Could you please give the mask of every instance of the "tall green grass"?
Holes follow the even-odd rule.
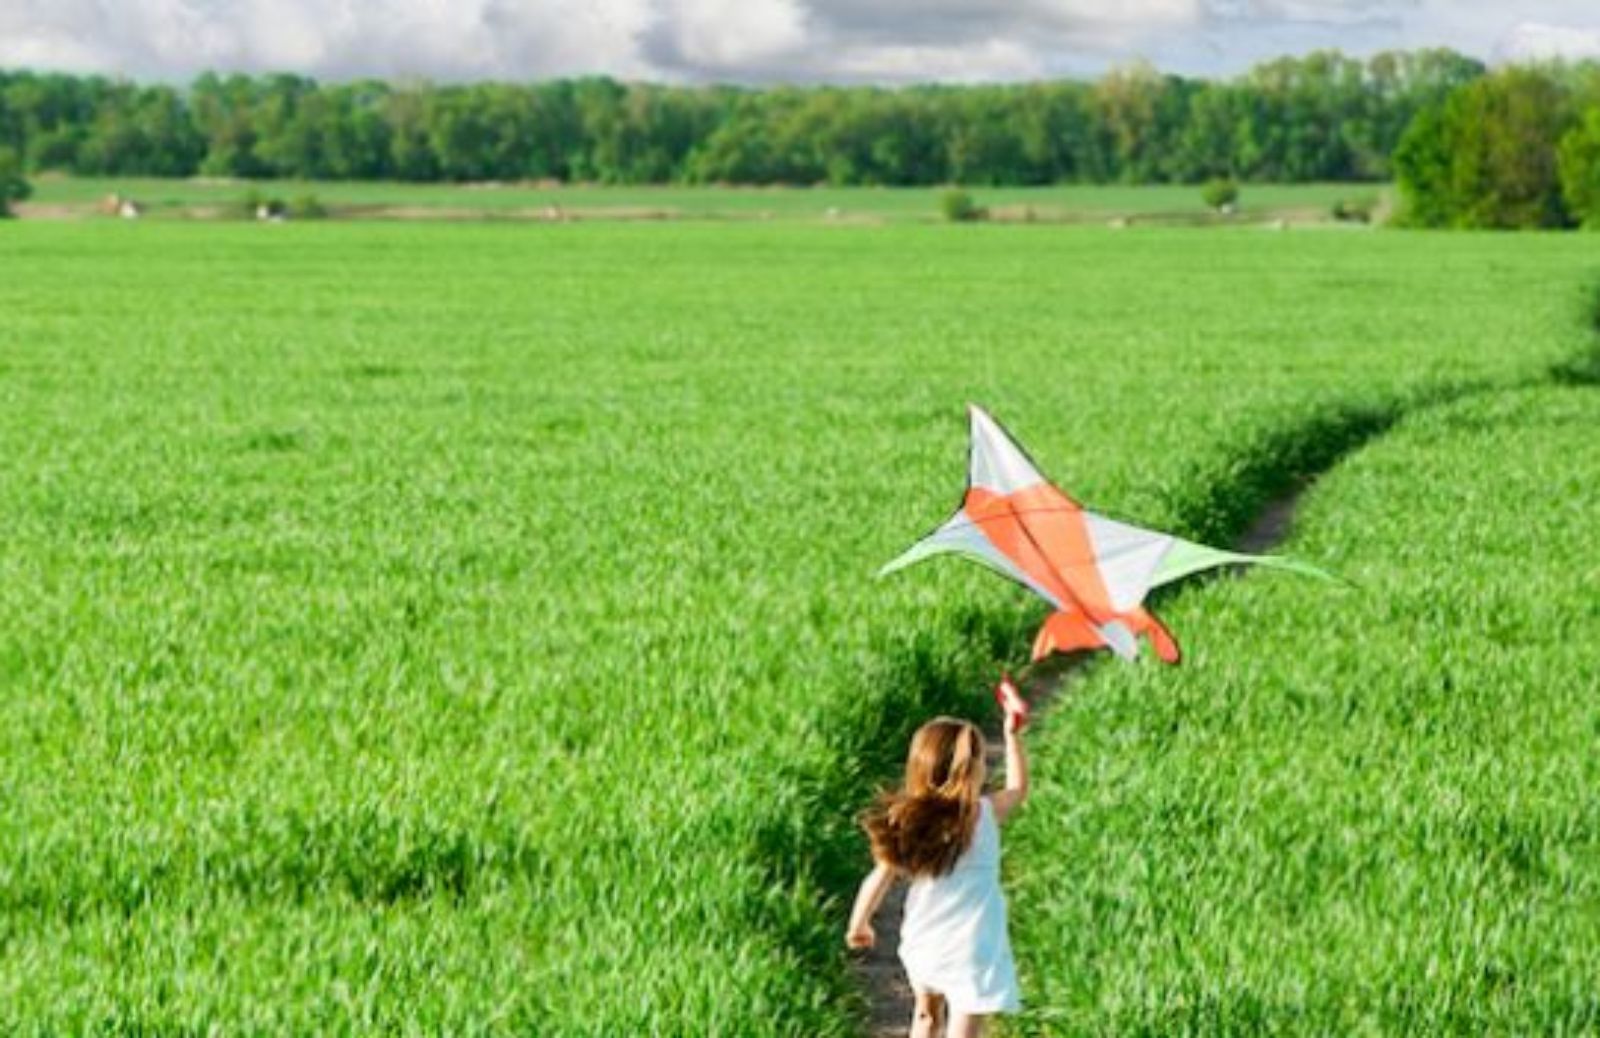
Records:
[[[1264,579],[1224,580],[1175,599],[1167,618],[1189,637],[1193,657],[1184,671],[1101,666],[1049,715],[1038,747],[1040,792],[1010,851],[1014,920],[1030,1003],[1019,1034],[1578,1034],[1600,1029],[1600,810],[1592,793],[1600,773],[1593,747],[1600,724],[1600,584],[1593,516],[1600,505],[1600,455],[1593,450],[1600,395],[1589,387],[1488,394],[1419,413],[1339,466],[1310,496],[1289,549],[1324,562],[1355,582],[1353,591]]]
[[[1469,388],[1525,382],[1573,352],[1588,254],[1577,238],[1068,232],[932,226],[853,231],[817,227],[29,225],[8,227],[0,272],[0,931],[0,1030],[19,1033],[359,1032],[849,1034],[860,1006],[840,950],[840,902],[865,857],[849,818],[929,711],[980,708],[994,662],[1023,654],[1037,608],[1009,586],[954,565],[874,583],[875,567],[941,516],[960,489],[966,400],[985,401],[1070,490],[1112,512],[1208,536],[1235,528],[1293,468],[1314,465],[1414,403]],[[1201,665],[1233,643],[1179,616],[1175,626]],[[1044,749],[1040,786],[1072,787]]]

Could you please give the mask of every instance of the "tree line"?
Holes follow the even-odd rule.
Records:
[[[1420,110],[1398,145],[1394,158],[1396,177],[1402,196],[1401,222],[1412,226],[1475,228],[1551,228],[1578,225],[1600,228],[1600,64],[1511,66],[1463,85],[1437,103]]]
[[[1246,181],[1385,180],[1392,176],[1391,157],[1412,121],[1487,75],[1482,63],[1447,49],[1382,53],[1362,61],[1329,50],[1268,61],[1235,78],[1208,80],[1161,73],[1144,63],[1116,69],[1096,80],[972,86],[800,87],[668,86],[591,77],[522,84],[322,83],[299,75],[201,75],[186,88],[66,74],[0,71],[0,143],[26,171],[56,170],[78,174],[413,181],[550,180],[614,184],[693,183],[877,185],[1197,182],[1222,175]]]

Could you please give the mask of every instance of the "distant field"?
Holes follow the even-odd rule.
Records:
[[[214,181],[55,177],[41,179],[24,214],[61,215],[85,211],[113,193],[138,200],[154,216],[202,213],[235,204],[252,190],[289,200],[311,194],[343,216],[367,216],[549,217],[554,215],[629,218],[936,221],[942,188],[543,187],[523,185],[427,185],[392,183],[218,182]],[[1206,218],[1198,186],[1086,186],[1039,188],[969,188],[977,201],[1009,219],[1070,220],[1103,220],[1120,217]],[[1373,184],[1312,184],[1308,185],[1243,185],[1238,220],[1288,218],[1326,221],[1336,200],[1376,200],[1388,188]]]
[[[1066,487],[1108,513],[1225,541],[1278,489],[1415,408],[1472,391],[1536,384],[1588,347],[1594,248],[1583,236],[1288,233],[955,226],[355,224],[23,222],[0,234],[0,1033],[436,1033],[846,1036],[861,1020],[842,948],[843,907],[867,855],[850,819],[930,712],[989,710],[984,682],[1024,656],[1039,611],[1029,596],[974,568],[934,564],[880,583],[873,570],[944,516],[963,485],[966,401],[986,402]],[[1539,733],[1509,743],[1511,673],[1468,637],[1479,591],[1507,604],[1510,630],[1563,617],[1546,636],[1600,641],[1592,608],[1528,616],[1498,590],[1514,562],[1440,557],[1421,509],[1549,508],[1525,480],[1511,497],[1458,467],[1534,451],[1542,436],[1494,438],[1509,403],[1464,450],[1413,461],[1381,493],[1334,490],[1353,510],[1297,549],[1374,590],[1335,592],[1264,576],[1237,583],[1216,615],[1191,591],[1171,616],[1192,657],[1186,670],[1105,668],[1042,726],[1032,804],[1008,865],[1035,1032],[1182,1030],[1143,1005],[1168,994],[1217,999],[1207,978],[1243,976],[1270,1005],[1244,1027],[1294,1020],[1297,1004],[1432,1001],[1504,1004],[1458,1017],[1533,1032],[1554,1017],[1539,1007],[1600,973],[1597,918],[1560,884],[1592,882],[1581,789],[1535,784]],[[1314,919],[1393,919],[1387,940],[1440,946],[1442,920],[1535,919],[1563,907],[1560,956],[1506,958],[1492,939],[1455,942],[1437,971],[1421,953],[1387,953],[1400,971],[1328,970],[1269,936],[1294,910],[1292,880],[1254,872],[1203,872],[1235,832],[1254,861],[1349,886],[1349,902],[1308,900]],[[1377,797],[1377,774],[1465,805],[1445,865],[1493,855],[1508,879],[1474,887],[1467,872],[1361,870],[1350,845],[1412,838],[1426,857],[1456,816],[1413,816]],[[1573,697],[1551,738],[1556,779],[1577,781],[1572,740],[1600,724],[1593,697]],[[1422,738],[1313,743],[1307,724],[1338,726],[1348,703],[1363,731],[1387,716]],[[1552,651],[1521,678],[1581,688],[1589,655]],[[1508,749],[1494,767],[1454,767],[1450,730]],[[1539,464],[1579,452],[1580,408]],[[1550,557],[1585,566],[1573,531]],[[1372,930],[1352,924],[1331,937],[1346,949]],[[1458,563],[1460,579],[1410,584]]]

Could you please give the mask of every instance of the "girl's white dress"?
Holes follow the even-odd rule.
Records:
[[[1008,937],[1006,906],[999,882],[1000,852],[999,829],[989,797],[982,797],[973,841],[948,875],[913,879],[906,897],[899,954],[914,988],[943,994],[952,1012],[971,1014],[1017,1011],[1020,1007],[1020,996]]]

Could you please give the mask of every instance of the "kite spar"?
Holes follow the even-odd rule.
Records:
[[[1230,564],[1262,565],[1330,579],[1322,570],[1286,558],[1225,551],[1113,520],[1089,511],[1046,480],[1016,442],[981,408],[970,406],[971,436],[968,484],[962,504],[944,524],[881,569],[880,577],[937,554],[954,553],[999,572],[1044,598],[1055,610],[1037,634],[1031,655],[1035,662],[1053,653],[1108,648],[1126,660],[1138,657],[1138,638],[1148,638],[1160,660],[1176,664],[1182,655],[1177,641],[1159,619],[1141,604],[1152,589],[1203,570]]]

